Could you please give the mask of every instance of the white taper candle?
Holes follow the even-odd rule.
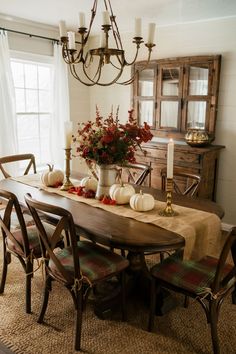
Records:
[[[149,23],[148,32],[148,38],[147,43],[149,44],[153,44],[154,42],[155,29],[156,25],[155,23]]]
[[[142,37],[141,28],[141,18],[135,18],[135,26],[134,37]]]
[[[64,131],[65,145],[66,150],[67,148],[71,148],[72,138],[72,123],[71,121],[67,121],[65,122],[64,123]]]
[[[167,151],[167,178],[172,179],[173,177],[173,172],[174,156],[174,142],[171,138],[168,144]]]
[[[59,26],[60,38],[63,37],[67,37],[66,25],[65,21],[61,20],[60,22],[59,20]]]

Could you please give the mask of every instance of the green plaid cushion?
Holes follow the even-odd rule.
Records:
[[[80,266],[82,274],[89,279],[90,282],[96,282],[96,280],[101,279],[120,271],[126,268],[129,264],[128,260],[121,256],[112,252],[105,248],[91,242],[85,241],[78,241],[78,253],[80,262]],[[74,277],[74,271],[72,251],[71,246],[63,249],[56,248],[54,251],[58,259],[68,272]],[[57,277],[62,278],[62,276],[55,265],[50,259],[49,266],[53,274]]]
[[[33,251],[34,256],[38,258],[41,257],[41,251],[39,241],[37,227],[34,225],[32,226],[27,227],[27,232],[29,243],[29,249]],[[12,234],[15,239],[21,246],[19,246],[10,239],[7,236],[6,243],[7,241],[7,246],[9,250],[15,253],[17,253],[23,257],[25,257],[24,253],[23,240],[22,234],[20,229],[18,229],[14,231],[13,230]],[[46,223],[43,223],[46,230],[49,234],[52,234],[54,229],[52,226]]]
[[[175,258],[170,256],[161,263],[156,265],[152,268],[152,272],[153,276],[159,279],[167,282],[175,286],[180,287],[186,290],[196,294],[200,293],[206,288],[210,288],[215,275],[218,259],[208,256],[207,256],[199,261],[182,261],[181,259]],[[232,270],[233,266],[226,264],[223,271],[224,275],[228,273]]]

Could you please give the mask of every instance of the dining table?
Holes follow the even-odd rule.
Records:
[[[94,207],[80,200],[68,198],[65,191],[61,194],[56,193],[54,189],[49,191],[41,186],[28,183],[26,175],[23,179],[7,178],[0,181],[0,189],[8,190],[15,194],[22,206],[26,206],[24,196],[28,192],[34,199],[67,209],[73,216],[74,222],[78,233],[94,242],[113,249],[123,250],[126,254],[130,262],[130,270],[134,272],[143,271],[148,275],[148,271],[145,258],[147,254],[165,252],[178,252],[185,249],[186,239],[178,233],[173,226],[171,230],[150,222],[143,222],[131,217],[115,214],[112,209],[116,206],[110,206],[111,209],[107,208]],[[198,198],[191,198],[173,193],[173,205],[194,210],[216,215],[219,220],[223,217],[224,211],[220,205],[211,201]],[[155,199],[165,203],[166,199],[166,192],[148,187],[142,186],[142,192],[152,194]],[[140,191],[140,187],[135,187],[136,191]]]

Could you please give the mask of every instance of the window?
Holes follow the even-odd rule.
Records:
[[[50,142],[49,134],[50,122],[52,114],[52,76],[53,68],[52,64],[33,60],[26,60],[11,58],[11,65],[14,83],[16,100],[17,124],[18,153],[26,153],[30,152],[34,154],[38,165],[45,164],[50,159],[49,152],[49,140]]]
[[[133,105],[136,116],[140,124],[146,122],[151,126],[153,134],[158,137],[174,137],[177,139],[183,139],[188,129],[197,129],[206,130],[211,138],[214,139],[218,94],[221,55],[213,56],[198,56],[163,59],[152,61],[144,68],[144,62],[136,63],[133,69],[135,73],[138,70],[138,75],[133,84]]]

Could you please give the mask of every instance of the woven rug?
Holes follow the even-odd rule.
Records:
[[[173,310],[164,316],[156,317],[155,330],[152,334],[146,331],[148,319],[148,305],[135,296],[128,303],[128,323],[120,322],[120,312],[113,314],[111,318],[104,320],[97,318],[93,311],[92,303],[89,302],[83,316],[82,341],[82,353],[109,354],[117,353],[124,354],[142,354],[147,353],[154,354],[185,354],[189,353],[206,354],[212,352],[209,326],[207,325],[204,312],[198,303],[192,300],[188,309],[183,308],[183,297],[177,297],[179,305]],[[36,321],[41,302],[42,280],[41,272],[36,272],[32,284],[32,314],[28,315],[24,312],[25,297],[24,274],[18,261],[14,258],[10,265],[4,295],[0,295],[0,340],[16,354],[74,354],[73,348],[74,326],[74,315],[72,299],[67,291],[58,284],[54,284],[45,318],[45,324],[38,324]],[[236,352],[236,306],[231,304],[230,295],[222,307],[219,325],[219,335],[221,342],[222,354],[232,354]],[[2,252],[0,248],[0,272],[2,263],[1,258]]]

